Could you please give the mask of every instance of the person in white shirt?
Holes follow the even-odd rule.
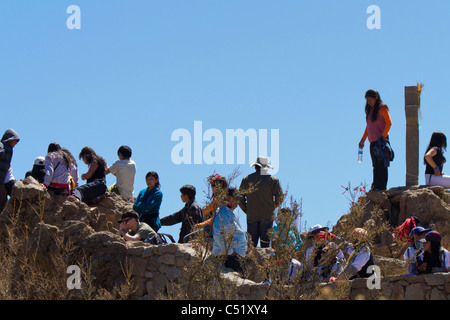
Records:
[[[374,264],[374,259],[373,255],[370,250],[368,240],[368,235],[366,230],[362,228],[355,228],[353,232],[353,246],[348,251],[350,254],[346,264],[342,270],[337,277],[352,280],[356,278],[367,278],[373,274],[368,273],[368,267]],[[335,277],[332,281],[337,279]]]
[[[132,154],[131,148],[127,146],[121,146],[118,150],[118,154],[119,160],[117,161],[107,169],[105,173],[108,174],[110,173],[116,176],[116,183],[109,187],[106,191],[118,193],[124,198],[128,200],[133,198],[134,192],[134,185],[136,170],[136,165],[134,161],[130,159]]]

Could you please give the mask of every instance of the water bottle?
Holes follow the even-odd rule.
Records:
[[[360,148],[358,150],[358,163],[361,163],[363,158],[363,150],[364,149]]]

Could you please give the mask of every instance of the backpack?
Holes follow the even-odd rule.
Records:
[[[420,220],[416,217],[415,216],[411,216],[411,217],[406,219],[401,225],[395,228],[394,233],[394,239],[396,239],[400,241],[411,241],[411,239],[409,239],[409,235],[412,229],[420,224]]]
[[[170,234],[158,233],[153,234],[155,235],[149,236],[146,240],[145,238],[144,243],[147,243],[156,245],[163,244],[167,244],[168,242],[166,238],[167,236],[173,243],[175,242],[173,238]]]

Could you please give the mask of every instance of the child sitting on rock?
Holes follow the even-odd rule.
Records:
[[[120,195],[124,198],[128,200],[133,198],[134,192],[134,185],[136,170],[136,165],[134,161],[130,159],[132,154],[131,148],[127,146],[121,146],[117,152],[119,160],[112,165],[106,169],[106,174],[112,173],[116,178],[116,183],[107,188],[109,192],[114,192]]]

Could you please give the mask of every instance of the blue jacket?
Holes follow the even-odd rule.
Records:
[[[381,136],[376,142],[375,146],[373,150],[375,155],[379,160],[383,160],[384,164],[385,167],[389,167],[390,163],[394,158],[394,152],[392,148],[388,139],[385,141]]]
[[[242,257],[246,257],[248,239],[246,234],[243,230],[235,213],[235,211],[228,206],[224,205],[218,209],[217,213],[214,219],[213,228],[213,237],[214,239],[212,251],[214,255],[224,254],[229,255],[234,252]]]
[[[154,219],[154,224],[160,228],[161,226],[159,216],[159,212],[160,206],[162,202],[163,194],[158,187],[155,187],[150,190],[148,188],[141,190],[135,200],[133,207],[134,211],[138,212],[140,219],[143,215],[147,215]]]

